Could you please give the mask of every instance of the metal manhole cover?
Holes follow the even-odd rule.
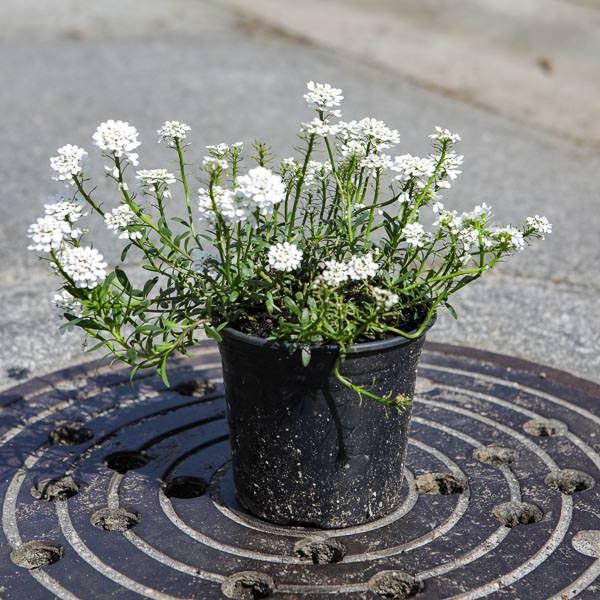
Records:
[[[466,349],[428,343],[421,363],[404,488],[405,502],[393,515],[364,526],[326,532],[268,525],[243,513],[235,502],[228,462],[229,453],[218,351],[209,343],[195,350],[192,360],[174,362],[173,389],[166,391],[153,375],[130,384],[127,372],[87,364],[34,380],[0,395],[0,491],[4,537],[0,557],[0,597],[10,599],[83,598],[261,598],[325,599],[334,593],[343,598],[448,598],[597,598],[600,594],[600,519],[600,446],[598,406],[600,386],[525,362]]]

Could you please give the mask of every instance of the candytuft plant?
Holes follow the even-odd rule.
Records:
[[[546,217],[528,217],[522,225],[494,226],[490,207],[484,204],[462,213],[444,207],[440,198],[461,172],[463,157],[454,151],[460,136],[438,126],[430,136],[434,148],[428,157],[388,154],[400,142],[400,134],[374,118],[341,121],[342,90],[310,81],[305,98],[317,115],[299,131],[304,145],[297,156],[275,161],[266,145],[257,141],[248,152],[241,143],[211,145],[200,169],[192,169],[184,162],[191,129],[179,121],[167,121],[157,135],[176,156],[175,169],[141,169],[132,177],[131,167],[138,166],[138,131],[126,122],[109,120],[98,127],[92,138],[106,162],[106,176],[114,181],[118,207],[110,209],[95,195],[82,163],[88,152],[74,145],[64,145],[50,161],[56,180],[63,182],[69,191],[45,206],[45,215],[30,226],[31,249],[42,253],[63,285],[53,302],[71,326],[79,327],[116,357],[138,368],[156,367],[167,382],[167,358],[196,344],[204,334],[219,341],[224,327],[288,344],[301,352],[303,364],[309,364],[312,348],[331,343],[340,347],[334,373],[339,381],[360,394],[388,404],[396,400],[356,385],[343,374],[343,358],[355,343],[395,336],[419,338],[441,306],[452,310],[450,296],[488,271],[503,258],[520,251],[533,239],[552,231]],[[76,227],[86,203],[123,242],[120,264],[109,268],[99,251],[86,241],[87,232]],[[126,263],[140,264],[149,277],[135,286]],[[426,210],[435,213],[434,227],[428,231],[419,221]],[[184,203],[186,217],[169,216],[174,203]]]
[[[255,142],[248,151],[241,143],[212,145],[198,170],[185,163],[191,128],[179,121],[167,121],[157,134],[174,155],[175,167],[131,171],[138,166],[138,131],[126,122],[109,120],[99,126],[92,139],[106,161],[106,176],[113,181],[118,202],[109,207],[94,190],[83,165],[88,152],[74,145],[63,146],[50,161],[57,178],[69,191],[45,206],[46,214],[30,227],[31,249],[41,252],[63,284],[53,303],[69,327],[79,327],[108,352],[132,366],[132,377],[139,368],[156,367],[167,384],[167,361],[173,353],[185,353],[206,335],[220,343],[236,493],[241,505],[254,515],[277,523],[337,527],[363,523],[389,513],[399,506],[416,369],[426,332],[440,307],[452,311],[451,296],[533,240],[551,232],[551,224],[542,216],[529,217],[520,225],[494,226],[490,207],[484,204],[462,213],[444,206],[441,195],[461,173],[463,158],[454,150],[461,137],[438,126],[430,136],[433,148],[428,157],[389,154],[400,141],[399,133],[374,118],[341,121],[342,90],[310,81],[305,98],[317,114],[300,129],[302,144],[296,156],[275,161],[265,143]],[[120,264],[110,267],[78,225],[87,205],[123,243]]]

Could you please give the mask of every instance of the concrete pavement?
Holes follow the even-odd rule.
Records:
[[[59,335],[46,302],[56,284],[27,249],[26,228],[41,212],[46,194],[59,190],[50,179],[48,157],[63,143],[78,143],[93,152],[90,137],[98,122],[117,117],[134,123],[141,131],[141,167],[171,166],[172,156],[155,143],[155,130],[166,118],[182,119],[193,127],[191,157],[198,162],[205,144],[242,139],[248,142],[259,134],[284,156],[290,155],[299,123],[309,116],[302,97],[306,80],[328,81],[344,89],[346,117],[378,116],[402,132],[401,152],[426,152],[428,132],[439,123],[463,135],[464,174],[446,201],[462,210],[484,201],[493,205],[500,220],[519,219],[532,213],[546,214],[555,225],[555,234],[461,294],[455,302],[462,319],[457,322],[444,315],[430,336],[434,340],[469,345],[531,359],[599,380],[600,318],[598,314],[600,213],[596,177],[600,167],[600,153],[530,125],[524,125],[429,90],[397,74],[306,43],[264,27],[216,5],[194,0],[176,0],[177,11],[161,12],[160,2],[151,2],[149,12],[140,16],[137,2],[116,3],[101,27],[86,11],[75,12],[79,23],[75,36],[68,1],[52,0],[56,22],[25,20],[15,6],[40,4],[31,0],[10,4],[14,13],[0,37],[0,112],[4,117],[0,199],[0,247],[3,260],[0,275],[0,341],[0,386],[5,387],[19,379],[85,360],[75,334]],[[116,257],[114,238],[97,221],[95,244],[113,261]],[[26,38],[5,33],[19,28],[28,25]],[[97,193],[108,199],[110,191],[103,183]]]

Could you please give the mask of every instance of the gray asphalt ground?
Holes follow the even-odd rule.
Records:
[[[93,23],[77,28],[34,29],[25,36],[0,35],[0,112],[2,119],[0,210],[0,250],[3,261],[0,273],[0,387],[91,358],[82,351],[78,334],[59,334],[47,301],[57,283],[27,249],[26,226],[40,214],[47,195],[61,190],[52,180],[47,158],[63,143],[77,143],[94,153],[90,137],[98,123],[109,118],[129,120],[141,130],[141,168],[172,166],[172,156],[155,142],[155,131],[165,119],[181,119],[193,127],[191,158],[199,162],[206,144],[265,138],[281,156],[291,155],[299,122],[310,117],[302,97],[306,80],[327,81],[345,90],[344,113],[347,118],[375,116],[400,130],[403,140],[397,152],[424,153],[428,148],[427,134],[438,123],[463,134],[464,173],[446,200],[461,211],[484,201],[493,205],[499,220],[516,221],[530,214],[545,214],[554,224],[556,233],[464,291],[454,300],[461,318],[458,322],[444,314],[430,335],[432,340],[474,346],[543,363],[600,381],[600,269],[600,217],[597,175],[600,170],[599,152],[428,91],[389,73],[257,26],[213,5],[181,0],[173,4],[194,8],[178,16],[177,27],[156,20],[143,24],[130,13],[126,15],[138,24],[134,35],[126,35],[126,26],[96,30]],[[116,259],[116,239],[97,222],[95,243],[107,257]],[[109,188],[102,184],[96,193],[109,201]]]

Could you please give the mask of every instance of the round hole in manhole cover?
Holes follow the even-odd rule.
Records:
[[[205,495],[209,488],[209,484],[201,477],[180,475],[168,480],[162,483],[163,490],[165,495],[170,498],[188,499],[195,498]]]
[[[91,429],[81,422],[66,422],[56,426],[48,435],[50,443],[57,445],[78,445],[86,442],[92,439],[94,434]]]
[[[61,545],[52,541],[40,540],[26,542],[11,552],[10,557],[13,563],[18,566],[30,570],[52,565],[63,557],[64,551]]]
[[[124,450],[112,453],[106,456],[103,462],[106,467],[121,474],[125,474],[127,471],[139,469],[145,466],[151,459],[145,452]]]

